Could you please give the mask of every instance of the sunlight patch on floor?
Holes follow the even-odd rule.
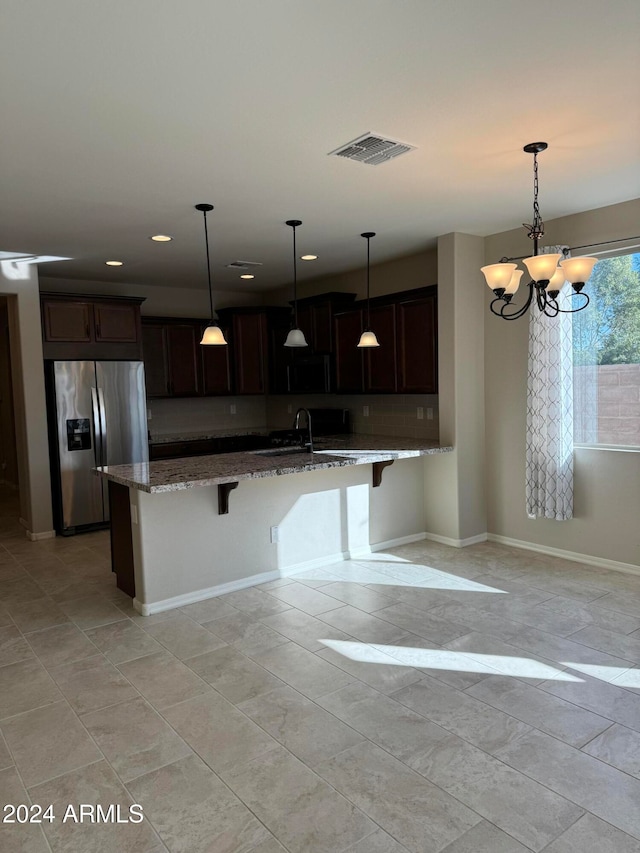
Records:
[[[582,682],[580,678],[537,660],[522,657],[455,652],[445,649],[429,649],[410,647],[378,645],[374,646],[357,642],[320,639],[323,644],[353,661],[372,663],[410,666],[414,668],[479,673],[494,675],[499,674],[517,677],[574,682]]]

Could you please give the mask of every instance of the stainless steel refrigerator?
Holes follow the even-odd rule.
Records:
[[[49,378],[49,404],[55,515],[58,532],[68,534],[107,523],[109,519],[108,483],[92,471],[96,466],[148,462],[148,443],[144,367],[141,361],[66,361],[51,363]]]

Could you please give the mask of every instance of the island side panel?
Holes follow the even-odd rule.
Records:
[[[401,460],[386,471],[382,486],[372,490],[370,464],[242,481],[230,497],[229,515],[218,515],[218,491],[216,486],[158,493],[135,493],[138,523],[133,525],[136,584],[136,605],[145,615],[304,570],[310,571],[345,558],[366,556],[374,543],[424,532],[423,458]],[[278,527],[278,543],[271,543],[270,533],[273,526]],[[403,476],[388,476],[396,468],[402,466]]]
[[[109,480],[108,486],[110,513],[110,533],[112,568],[116,575],[118,588],[131,597],[135,596],[134,562],[130,502],[130,488]]]

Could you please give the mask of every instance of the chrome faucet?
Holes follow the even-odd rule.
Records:
[[[300,418],[301,413],[305,413],[307,418],[308,441],[306,442],[301,441],[301,446],[305,447],[311,454],[313,451],[312,420],[309,410],[307,408],[301,407],[296,412],[294,420],[293,429],[297,431],[299,430]]]

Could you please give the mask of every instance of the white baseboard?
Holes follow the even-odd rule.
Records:
[[[475,536],[462,539],[455,539],[431,533],[425,533],[423,538],[442,544],[457,548],[461,548],[487,541],[488,537],[487,533],[479,534]]]
[[[291,565],[279,570],[273,570],[188,593],[148,604],[142,603],[137,598],[133,598],[133,606],[141,615],[146,616],[185,606],[236,591],[300,573],[304,571],[322,567],[331,563],[339,562],[349,558],[346,552],[339,553]]]
[[[133,598],[133,605],[136,611],[145,616],[151,615],[188,605],[260,584],[279,579],[283,575],[277,570],[262,573],[203,589],[148,604],[140,602],[137,598]]]
[[[534,543],[494,534],[488,534],[488,540],[510,546],[532,551],[573,561],[633,574],[640,575],[640,566],[571,551],[541,545]]]
[[[26,532],[27,538],[32,541],[38,541],[50,539],[55,538],[56,534],[55,530],[34,533],[27,529]]]
[[[350,552],[349,551],[339,552],[311,560],[302,562],[284,567],[276,572],[277,577],[286,577],[297,574],[305,571],[323,567],[332,563],[340,562],[347,559],[351,559]]]
[[[372,544],[370,550],[375,552],[402,545],[424,540],[428,535],[422,531],[421,533],[413,534]]]

